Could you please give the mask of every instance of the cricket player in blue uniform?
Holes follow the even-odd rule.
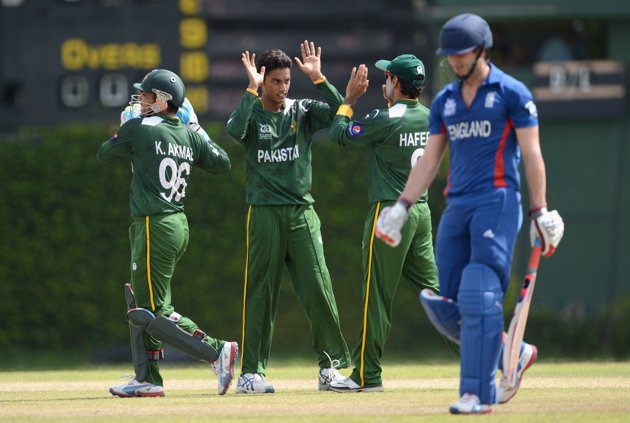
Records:
[[[461,344],[460,400],[451,405],[449,411],[454,414],[480,414],[492,412],[492,404],[506,402],[516,394],[523,373],[535,360],[537,352],[534,346],[523,342],[520,354],[517,385],[510,389],[503,378],[497,390],[495,379],[503,344],[503,298],[508,286],[515,241],[522,222],[522,213],[518,165],[522,154],[529,189],[532,245],[536,237],[541,240],[543,257],[549,257],[553,254],[564,233],[564,223],[557,211],[547,211],[545,166],[540,147],[537,111],[530,91],[519,81],[506,74],[489,62],[489,50],[492,46],[492,34],[487,22],[477,15],[461,14],[447,21],[441,30],[438,54],[446,57],[458,80],[444,87],[432,101],[429,119],[429,137],[424,155],[413,168],[403,192],[395,205],[382,211],[377,224],[376,235],[390,245],[398,245],[410,206],[424,193],[434,178],[448,145],[450,153],[450,168],[446,190],[447,206],[441,218],[436,241],[436,255],[441,297],[425,290],[421,295],[421,301],[433,323],[443,334]]]

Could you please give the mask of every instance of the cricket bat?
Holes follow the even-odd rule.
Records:
[[[527,271],[519,296],[512,319],[510,323],[504,347],[503,360],[503,367],[504,375],[506,375],[509,387],[512,388],[517,384],[517,373],[520,350],[523,339],[532,297],[535,285],[536,277],[541,255],[541,241],[537,238],[530,257]]]

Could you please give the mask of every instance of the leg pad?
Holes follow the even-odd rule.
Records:
[[[134,294],[131,283],[126,283],[124,289],[125,299],[128,309],[135,308],[137,308]]]
[[[128,310],[128,317],[130,324],[136,328],[141,329],[161,341],[165,342],[198,359],[210,363],[215,361],[219,355],[215,349],[198,337],[201,333],[205,336],[200,330],[196,337],[192,335],[180,328],[176,322],[160,315],[156,317],[149,310],[137,308]]]
[[[147,380],[149,369],[149,362],[150,358],[147,353],[144,339],[145,335],[145,330],[149,323],[154,319],[154,315],[149,310],[132,308],[128,313],[128,318],[130,333],[132,360],[137,381],[142,382]],[[126,298],[127,300],[127,289],[125,289]]]
[[[476,263],[471,263],[463,269],[457,303],[462,317],[461,344],[461,371],[460,394],[473,393],[479,397],[482,404],[492,404],[496,402],[496,396],[495,377],[502,343],[503,315],[502,305],[503,301],[503,294],[500,281],[495,271],[487,265]]]
[[[460,342],[461,318],[457,304],[451,299],[438,295],[430,289],[426,288],[421,291],[420,296],[420,301],[430,320],[440,333],[458,345]]]

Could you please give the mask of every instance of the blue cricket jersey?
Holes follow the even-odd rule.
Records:
[[[445,195],[458,195],[479,191],[507,187],[518,190],[520,186],[518,167],[520,160],[520,151],[516,137],[515,128],[538,126],[537,112],[531,92],[524,84],[508,75],[490,63],[490,73],[478,90],[470,108],[465,107],[461,92],[461,80],[447,85],[439,92],[430,107],[429,134],[446,134],[450,151],[450,166]]]

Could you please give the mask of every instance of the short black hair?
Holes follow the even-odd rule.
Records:
[[[266,74],[276,69],[292,68],[292,62],[288,55],[284,51],[277,49],[275,49],[264,51],[256,61],[256,66],[258,73],[264,65]]]
[[[418,85],[404,81],[400,78],[398,78],[400,85],[400,90],[402,95],[406,97],[413,98],[419,98],[421,93],[423,92],[425,88],[424,84]]]
[[[179,108],[179,107],[169,100],[167,103],[167,108],[168,109],[164,110],[171,114],[175,114],[178,112]]]

